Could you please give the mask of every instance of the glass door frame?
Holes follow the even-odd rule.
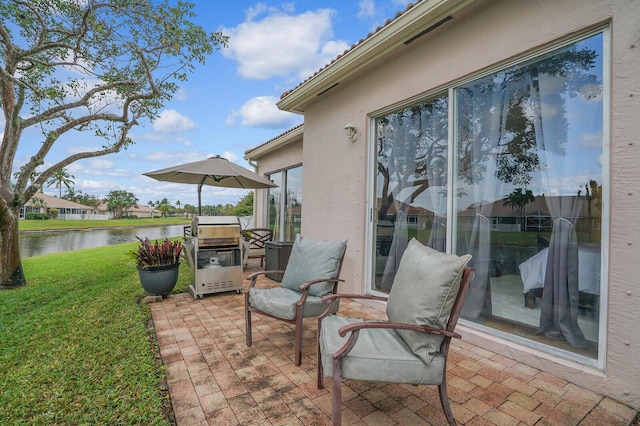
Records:
[[[457,107],[455,93],[459,86],[508,67],[534,59],[552,51],[600,33],[603,37],[602,56],[603,123],[602,134],[603,191],[602,204],[600,308],[598,337],[599,341],[597,359],[587,357],[565,350],[557,348],[461,318],[460,324],[469,328],[531,348],[547,354],[604,370],[606,361],[608,316],[608,290],[610,204],[611,190],[610,179],[611,161],[610,147],[611,107],[611,45],[610,26],[604,25],[597,28],[593,28],[511,60],[496,65],[487,70],[449,83],[447,93],[449,110],[448,121],[448,144],[449,148],[448,163],[448,185],[454,194],[457,187],[457,153],[455,112]],[[375,277],[376,218],[377,143],[376,120],[385,115],[443,94],[441,89],[383,108],[368,115],[367,167],[366,224],[364,273],[365,281],[364,293],[373,295],[386,296],[388,294],[372,289]],[[456,230],[455,197],[447,197],[447,218],[446,253],[456,253],[454,234]]]

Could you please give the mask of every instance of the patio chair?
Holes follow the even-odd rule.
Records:
[[[300,366],[302,355],[302,335],[304,318],[317,316],[325,310],[327,304],[322,302],[322,296],[336,292],[343,260],[346,249],[347,241],[335,241],[304,238],[298,234],[295,239],[285,271],[262,271],[249,275],[250,285],[245,291],[245,305],[246,339],[247,346],[252,346],[251,313],[257,313],[295,325],[295,364]],[[260,275],[284,273],[279,287],[263,288],[256,287],[257,279]]]
[[[241,234],[244,240],[244,249],[243,264],[246,265],[248,258],[260,258],[261,262],[261,267],[263,266],[265,258],[265,243],[272,240],[273,236],[273,231],[268,228],[253,228],[251,229],[246,229],[241,231]]]
[[[412,239],[403,255],[388,298],[369,295],[335,294],[322,298],[332,304],[345,297],[387,301],[386,311],[389,321],[368,321],[335,315],[336,309],[331,305],[318,318],[318,388],[323,389],[323,376],[332,377],[332,411],[333,425],[341,425],[342,389],[342,379],[348,379],[422,385],[438,385],[441,404],[449,424],[454,425],[455,421],[449,405],[446,384],[446,362],[451,338],[461,338],[459,334],[454,332],[473,274],[472,268],[465,267],[472,255],[459,256],[441,253]]]

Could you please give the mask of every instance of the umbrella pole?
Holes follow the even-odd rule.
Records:
[[[201,197],[202,183],[200,183],[197,188],[198,198],[198,215],[201,216],[202,216],[201,199]]]

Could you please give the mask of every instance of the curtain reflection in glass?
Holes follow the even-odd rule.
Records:
[[[286,194],[287,192],[285,211],[285,232],[284,241],[294,241],[296,233],[300,233],[301,225],[302,193],[302,166],[286,170]]]
[[[439,97],[434,99],[376,119],[377,176],[376,180],[375,279],[374,289],[385,292],[389,291],[401,257],[409,241],[412,237],[441,251],[445,250],[446,220],[448,129],[448,97]]]
[[[471,201],[467,207],[457,204],[457,252],[471,252],[476,275],[462,314],[465,318],[527,337],[544,336],[544,342],[570,350],[581,350],[592,358],[597,355],[598,322],[600,279],[600,242],[602,167],[600,160],[603,152],[602,131],[602,33],[527,63],[512,67],[456,88],[456,138],[458,158],[457,186],[470,195]]]
[[[268,217],[267,219],[268,227],[273,230],[274,240],[279,241],[281,240],[280,236],[281,224],[281,209],[282,185],[283,181],[282,176],[282,172],[277,172],[268,176],[271,181],[278,186],[268,190],[267,200],[268,202]]]

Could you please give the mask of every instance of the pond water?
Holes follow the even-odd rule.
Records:
[[[51,253],[77,250],[136,241],[136,236],[145,237],[152,239],[181,237],[183,233],[183,225],[172,225],[170,226],[144,227],[134,227],[99,229],[54,231],[21,233],[19,237],[19,242],[21,257],[24,258]]]

